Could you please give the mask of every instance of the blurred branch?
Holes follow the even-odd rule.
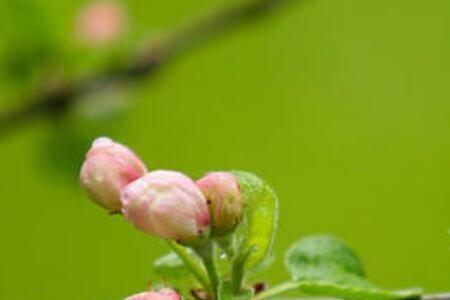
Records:
[[[450,293],[443,293],[439,294],[430,294],[422,296],[421,300],[450,300]]]
[[[0,135],[36,118],[43,117],[62,116],[81,96],[101,90],[110,85],[135,81],[155,73],[158,69],[172,58],[209,39],[247,22],[254,20],[276,10],[279,7],[294,0],[247,0],[240,3],[234,3],[210,12],[186,25],[173,30],[152,44],[150,48],[142,54],[131,59],[132,63],[126,63],[113,70],[108,70],[72,82],[68,82],[44,93],[40,93],[25,105],[15,110],[7,112],[0,116]]]

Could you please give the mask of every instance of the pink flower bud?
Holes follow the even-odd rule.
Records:
[[[131,222],[138,228],[148,233],[167,238],[177,240],[184,244],[192,244],[208,233],[209,226],[210,222],[208,208],[203,194],[191,179],[180,173],[172,171],[154,171],[144,176],[130,184],[123,190],[121,199],[125,216]]]
[[[80,173],[80,178],[81,184],[91,199],[103,207],[113,212],[120,211],[121,207],[120,194],[122,189],[131,182],[143,175],[147,172],[144,164],[131,150],[124,146],[109,139],[103,137],[95,140],[91,148],[88,152]]]
[[[144,292],[131,296],[125,299],[126,300],[180,300],[182,299],[180,295],[178,293],[171,289],[166,288],[158,291],[154,291]]]
[[[126,21],[126,16],[124,7],[117,2],[104,0],[100,0],[91,3],[82,9],[76,21],[76,28],[79,39],[84,42],[90,45],[92,44],[97,45],[109,43],[119,38],[122,33],[123,33]]]
[[[196,182],[196,184],[202,191],[207,201],[209,208],[213,230],[216,235],[223,235],[234,229],[241,219],[243,211],[243,201],[238,182],[235,176],[227,172],[214,172],[208,174]]]

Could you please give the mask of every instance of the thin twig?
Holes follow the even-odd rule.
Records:
[[[172,58],[205,41],[239,25],[264,15],[293,0],[243,0],[239,3],[234,2],[231,5],[214,10],[187,24],[171,31],[152,45],[146,52],[133,59],[131,63],[126,63],[112,70],[106,70],[90,76],[62,85],[47,92],[38,94],[32,101],[27,101],[25,105],[15,110],[7,112],[0,116],[0,134],[38,117],[60,116],[64,114],[80,97],[103,89],[109,86],[120,83],[134,82],[155,73],[160,67]]]

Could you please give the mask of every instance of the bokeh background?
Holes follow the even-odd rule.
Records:
[[[239,169],[253,171],[269,181],[278,193],[281,201],[280,227],[276,242],[274,270],[263,275],[272,283],[288,278],[282,263],[283,250],[300,237],[314,233],[331,233],[347,241],[360,253],[367,267],[369,278],[385,287],[394,288],[420,285],[430,292],[450,290],[450,56],[450,2],[446,0],[413,1],[305,0],[291,5],[279,13],[235,29],[172,61],[154,77],[127,88],[117,88],[93,95],[62,118],[53,121],[40,119],[0,135],[0,182],[1,198],[0,237],[0,299],[11,300],[36,299],[119,299],[145,288],[151,274],[152,260],[166,251],[164,244],[134,229],[117,216],[112,217],[86,199],[78,184],[78,169],[93,138],[100,135],[109,136],[130,146],[154,169],[174,169],[184,171],[196,179],[208,170]],[[126,28],[115,42],[99,46],[81,40],[75,27],[81,11],[89,2],[77,0],[1,0],[0,5],[0,110],[5,112],[25,103],[23,99],[60,78],[77,78],[109,66],[136,50],[143,41],[212,7],[226,5],[230,0],[210,0],[124,1],[119,3],[126,14]]]

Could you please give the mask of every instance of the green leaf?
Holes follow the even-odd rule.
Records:
[[[285,261],[286,265],[289,270],[294,281],[293,286],[308,294],[316,295],[331,296],[351,300],[383,300],[406,299],[418,299],[421,294],[420,289],[412,289],[397,291],[387,291],[379,288],[366,280],[364,268],[360,259],[353,250],[343,242],[335,238],[325,235],[306,237],[296,243],[287,251]]]
[[[250,173],[239,171],[232,172],[237,178],[242,192],[245,205],[245,212],[243,220],[238,227],[236,232],[239,242],[239,253],[246,257],[245,264],[249,268],[254,267],[263,262],[270,252],[273,242],[277,226],[278,212],[278,200],[276,195],[272,188],[256,175]]]
[[[189,294],[190,288],[199,288],[200,286],[198,282],[194,276],[190,273],[189,269],[185,266],[183,262],[175,253],[171,252],[161,257],[154,261],[153,274],[160,280],[152,283],[158,286],[158,282],[163,287],[169,285],[184,294]]]
[[[362,262],[355,252],[344,243],[338,239],[328,236],[323,235],[304,238],[292,246],[288,251],[286,255],[286,264],[294,280],[314,280],[318,279],[322,280],[326,280],[337,283],[355,283],[365,285],[367,284],[363,278],[365,277],[365,271]]]
[[[184,264],[186,268],[197,280],[204,288],[209,288],[209,281],[205,271],[199,259],[193,252],[191,249],[178,244],[174,241],[168,240],[167,243],[171,249],[179,258]]]
[[[173,278],[192,278],[190,272],[186,267],[181,259],[173,252],[171,252],[161,257],[160,257],[154,261],[154,270],[155,274],[162,277]]]

